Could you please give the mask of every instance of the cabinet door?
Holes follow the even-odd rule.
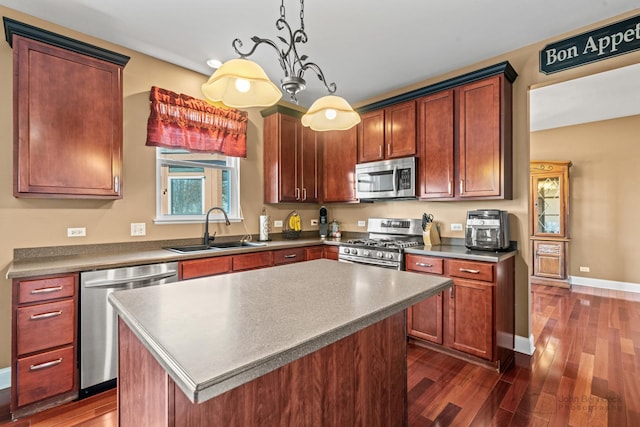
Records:
[[[449,293],[449,346],[454,349],[489,360],[493,359],[493,285],[462,279],[454,279],[454,284]]]
[[[458,122],[459,144],[459,185],[460,197],[478,197],[501,196],[502,175],[505,171],[502,160],[505,155],[503,149],[501,127],[501,79],[497,76],[462,86],[457,89],[459,118]]]
[[[323,202],[352,202],[356,201],[355,192],[355,168],[357,156],[357,126],[350,129],[342,131],[332,131],[322,132],[323,146],[322,150],[323,154],[322,159],[323,170],[322,175],[322,198]]]
[[[327,259],[335,260],[337,261],[338,260],[339,252],[339,246],[326,246],[325,249],[324,253],[324,257]]]
[[[401,157],[412,156],[416,154],[416,102],[412,100],[385,108],[384,116],[385,124],[385,158],[397,158]]]
[[[115,199],[121,198],[122,138],[122,67],[118,65],[16,35],[13,42],[14,54],[15,142],[14,197],[99,198]]]
[[[299,200],[300,196],[300,184],[298,181],[298,145],[299,119],[281,114],[277,114],[280,123],[279,130],[278,168],[279,198],[279,202],[294,202]]]
[[[534,276],[556,279],[566,279],[565,262],[565,252],[566,242],[562,241],[555,241],[533,240],[534,264]]]
[[[418,100],[418,131],[420,192],[419,197],[425,199],[454,198],[454,161],[454,93],[452,89],[424,97]]]
[[[408,308],[407,313],[407,323],[408,335],[429,341],[439,344],[443,344],[443,328],[442,321],[443,317],[442,306],[442,292],[437,294]]]
[[[548,174],[531,174],[531,181],[532,213],[532,233],[537,236],[552,237],[567,237],[566,216],[566,196],[567,192],[563,175],[558,173],[550,173]]]
[[[252,253],[246,254],[233,256],[233,272],[238,271],[256,269],[268,267],[272,266],[273,262],[273,256],[272,251],[266,251],[262,252]]]
[[[311,129],[300,125],[301,133],[299,148],[300,155],[299,159],[301,190],[300,199],[302,202],[317,203],[319,199],[319,188],[318,184],[319,170],[319,148],[317,138],[317,133]]]
[[[323,258],[324,250],[324,245],[318,245],[320,246],[307,247],[305,250],[305,259],[308,261],[312,260],[321,259]]]
[[[361,123],[357,126],[358,132],[358,163],[367,162],[380,160],[384,159],[385,127],[385,114],[383,109],[369,112],[361,115]]]
[[[192,278],[202,277],[228,273],[232,271],[232,256],[222,256],[220,257],[215,257],[181,261],[179,264],[180,280],[186,280]]]

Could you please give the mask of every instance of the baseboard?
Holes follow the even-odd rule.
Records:
[[[9,388],[11,384],[11,369],[12,368],[8,367],[6,368],[0,369],[0,389],[2,389]]]
[[[573,285],[586,286],[596,288],[613,290],[629,292],[640,293],[640,284],[627,282],[623,282],[613,281],[598,279],[576,276],[570,276],[570,283]]]
[[[514,351],[528,355],[533,355],[535,350],[534,339],[533,334],[529,338],[525,337],[516,335],[515,338],[515,342]]]

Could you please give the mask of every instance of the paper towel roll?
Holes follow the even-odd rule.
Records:
[[[267,241],[269,238],[269,217],[266,215],[262,215],[260,216],[259,227],[259,240],[263,241]]]

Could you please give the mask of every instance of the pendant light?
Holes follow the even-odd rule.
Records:
[[[337,88],[335,83],[327,84],[324,74],[318,65],[308,61],[307,55],[299,55],[297,43],[306,43],[308,38],[304,28],[304,0],[300,0],[300,28],[293,31],[285,16],[284,0],[281,0],[280,17],[276,22],[276,27],[280,30],[284,30],[289,39],[278,37],[285,45],[281,50],[274,41],[255,36],[250,39],[255,43],[250,50],[242,52],[242,40],[236,38],[231,45],[240,58],[228,61],[221,66],[202,87],[202,92],[207,99],[214,102],[222,102],[226,105],[237,108],[264,107],[276,104],[280,99],[282,94],[275,84],[270,81],[261,66],[246,58],[252,55],[260,44],[272,46],[278,55],[278,60],[284,72],[284,76],[280,82],[283,90],[288,93],[293,103],[298,103],[295,95],[306,88],[305,71],[312,70],[327,89],[329,95],[316,100],[302,119],[302,124],[317,131],[340,130],[349,129],[360,122],[360,117],[344,98],[333,95]]]

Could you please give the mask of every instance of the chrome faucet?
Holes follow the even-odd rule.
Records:
[[[225,210],[220,207],[212,207],[207,211],[205,219],[205,230],[203,238],[203,245],[209,246],[209,241],[210,239],[208,230],[209,222],[209,217],[210,213],[214,210],[220,210],[224,216],[225,220],[225,224],[228,226],[231,225],[226,212],[225,211]],[[215,239],[215,232],[212,240]]]

